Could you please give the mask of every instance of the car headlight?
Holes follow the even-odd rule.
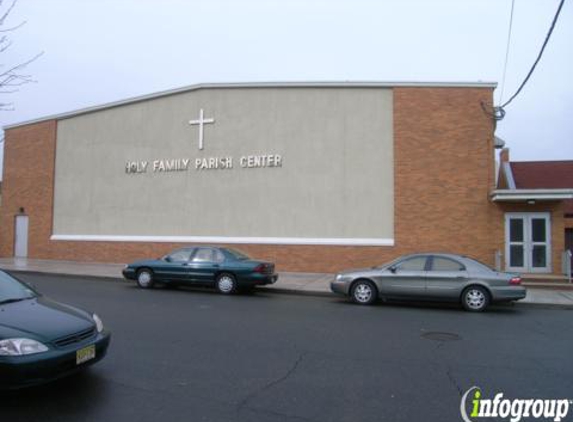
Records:
[[[100,333],[104,330],[104,326],[102,320],[95,314],[93,314],[92,318],[96,324],[96,328],[98,333]]]
[[[0,340],[0,356],[18,356],[27,355],[45,352],[49,350],[47,346],[35,340],[24,338],[14,338],[12,339]]]
[[[342,281],[343,279],[343,275],[341,274],[337,274],[335,279],[337,280],[335,281]]]

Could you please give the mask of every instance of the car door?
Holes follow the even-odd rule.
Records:
[[[383,296],[398,297],[419,297],[425,295],[425,283],[427,260],[428,256],[413,256],[405,259],[393,265],[386,269],[379,279],[380,294]]]
[[[466,281],[468,278],[468,273],[465,266],[457,260],[448,257],[432,256],[426,278],[426,289],[428,297],[446,300],[456,300],[459,298]]]
[[[220,271],[221,265],[225,258],[221,251],[215,248],[205,247],[198,247],[195,251],[190,261],[187,265],[188,275],[190,282],[202,284],[209,284],[214,282],[216,273]]]
[[[153,270],[158,281],[168,281],[183,282],[187,280],[187,265],[194,250],[193,248],[186,248],[182,249],[176,250],[162,258],[153,266]]]

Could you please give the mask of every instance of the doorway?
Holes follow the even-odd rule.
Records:
[[[15,234],[14,253],[14,257],[19,258],[27,258],[28,254],[28,215],[17,215],[15,218]]]
[[[506,270],[513,271],[531,273],[547,273],[551,272],[551,250],[550,227],[550,213],[507,213],[505,218],[506,260]]]
[[[569,228],[565,229],[565,250],[570,250],[573,254],[573,228]],[[571,259],[571,268],[573,268],[573,256]]]

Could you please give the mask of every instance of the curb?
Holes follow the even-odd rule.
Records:
[[[345,296],[340,296],[328,291],[313,291],[296,289],[278,288],[274,287],[272,288],[261,286],[256,288],[258,292],[285,294],[301,296],[322,297],[343,297]]]
[[[256,288],[259,293],[267,293],[297,296],[318,297],[343,298],[345,297],[328,291],[318,291],[295,289],[291,289],[276,287],[267,287],[261,286]],[[10,273],[18,273],[45,276],[51,276],[71,278],[96,278],[108,282],[119,282],[127,284],[132,282],[121,277],[113,277],[105,275],[84,275],[64,273],[46,272],[35,270],[2,269]],[[521,308],[555,309],[564,310],[573,310],[573,304],[544,303],[526,302],[517,302],[514,306]]]
[[[36,270],[30,270],[8,269],[1,269],[4,271],[9,273],[38,275],[41,276],[49,276],[69,278],[95,278],[100,279],[107,282],[129,282],[126,280],[121,276],[115,277],[104,275],[88,275],[64,273],[52,272],[44,272]]]
[[[564,310],[573,310],[573,303],[572,305],[552,303],[543,303],[527,302],[519,303],[519,302],[514,306],[533,308],[543,309]]]

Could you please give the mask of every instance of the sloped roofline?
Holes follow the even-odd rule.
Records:
[[[98,105],[67,112],[51,115],[7,125],[2,128],[5,130],[51,120],[60,120],[73,117],[80,115],[148,100],[203,89],[211,89],[252,88],[387,88],[402,87],[447,88],[496,88],[498,83],[492,82],[349,82],[268,82],[234,83],[202,83],[153,93]]]

